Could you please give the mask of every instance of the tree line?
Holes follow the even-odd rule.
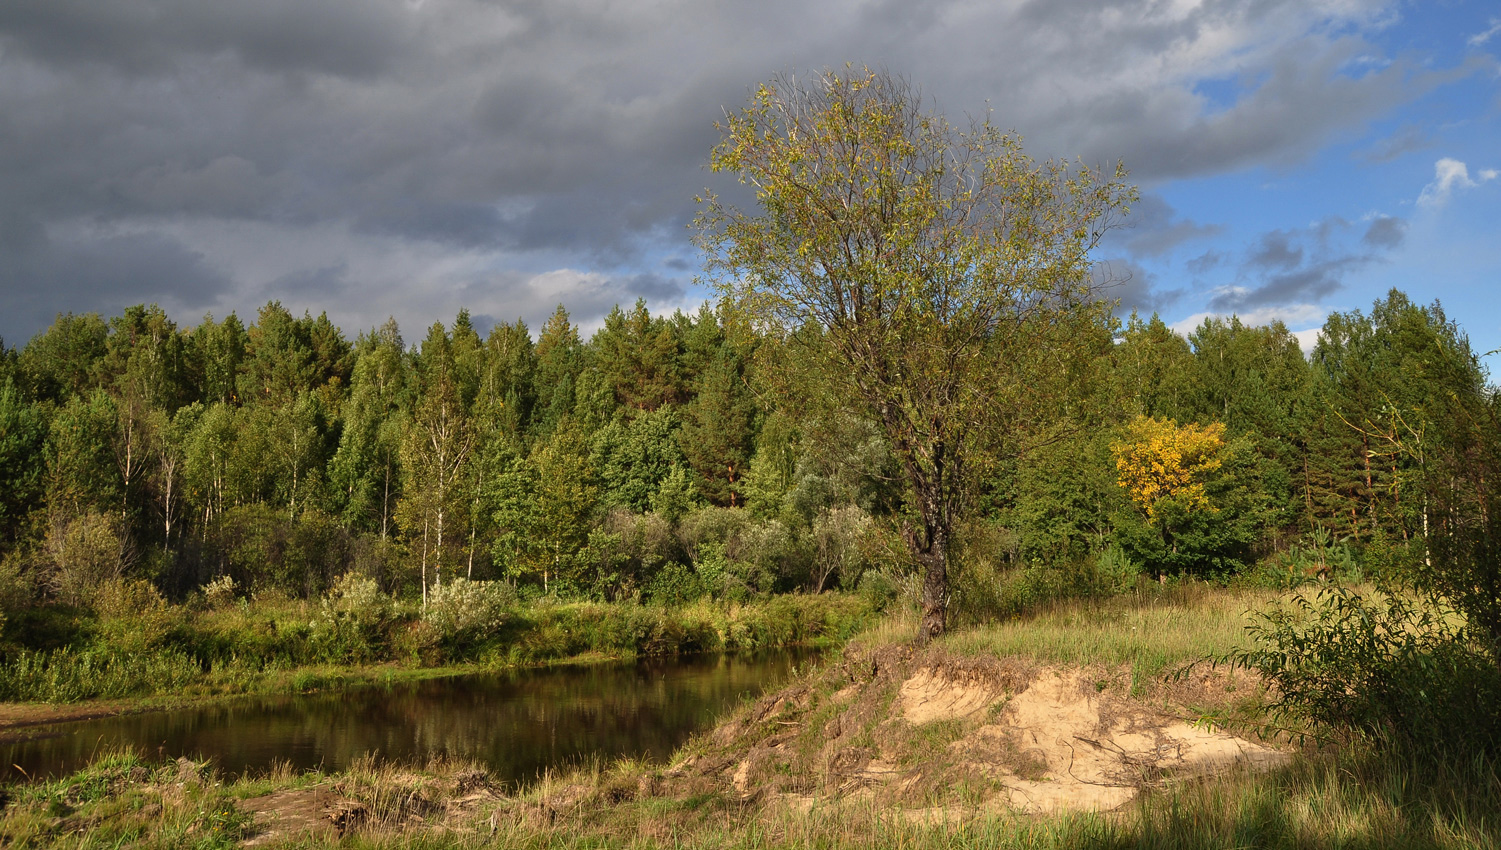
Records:
[[[856,586],[872,568],[898,576],[911,556],[901,543],[922,520],[892,449],[874,423],[859,419],[815,386],[818,371],[788,367],[828,343],[814,326],[783,334],[748,326],[723,309],[653,316],[642,303],[612,312],[587,342],[561,306],[535,334],[520,320],[478,334],[466,312],[408,345],[393,320],[350,341],[323,315],[297,317],[273,301],[248,326],[234,315],[184,328],[155,306],[135,306],[114,317],[64,314],[24,346],[0,355],[0,537],[6,581],[25,599],[81,605],[109,578],[144,578],[179,600],[216,578],[313,599],[352,569],[395,591],[421,594],[453,577],[509,580],[526,592],[608,599],[680,600]],[[1419,486],[1423,444],[1439,444],[1465,401],[1486,393],[1486,373],[1459,327],[1435,304],[1422,307],[1395,290],[1366,312],[1332,313],[1308,358],[1285,327],[1211,318],[1185,338],[1156,317],[1075,327],[1073,346],[1085,353],[1069,394],[1036,393],[1032,441],[991,451],[959,536],[1010,565],[1080,562],[1112,550],[1151,575],[1237,573],[1317,532],[1380,550],[1422,538],[1433,516]]]

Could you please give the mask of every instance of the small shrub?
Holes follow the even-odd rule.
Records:
[[[702,597],[706,590],[698,574],[688,567],[676,562],[667,562],[646,585],[646,595],[654,603],[671,606],[685,604]]]
[[[95,594],[94,608],[99,618],[99,634],[106,646],[124,653],[139,653],[148,651],[162,644],[168,634],[180,621],[179,612],[170,605],[150,582],[115,578],[102,583]]]
[[[234,605],[238,585],[232,576],[226,574],[219,577],[202,586],[201,591],[209,608],[216,610],[225,610]]]
[[[427,606],[422,615],[423,621],[427,623],[449,644],[457,646],[482,638],[500,629],[504,624],[510,611],[518,601],[511,585],[503,581],[472,581],[462,578],[457,578],[438,586],[430,592]]]
[[[903,589],[901,584],[884,570],[869,570],[862,575],[857,590],[862,599],[875,611],[883,611],[900,598]]]
[[[1312,598],[1297,593],[1289,603],[1259,614],[1248,630],[1256,643],[1229,653],[1228,661],[1257,670],[1276,688],[1275,710],[1337,733],[1357,733],[1393,742],[1420,753],[1455,756],[1477,753],[1501,754],[1501,670],[1482,652],[1456,612],[1435,601],[1402,594],[1369,595],[1350,588],[1329,585]]]
[[[315,643],[319,646],[325,659],[337,662],[364,662],[378,658],[384,639],[384,631],[391,614],[391,601],[382,593],[374,580],[349,572],[339,580],[320,603],[318,617],[312,630]]]

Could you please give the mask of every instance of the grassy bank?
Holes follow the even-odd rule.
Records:
[[[699,602],[679,607],[646,606],[630,603],[533,603],[508,607],[488,629],[440,628],[414,610],[390,610],[371,627],[329,617],[328,606],[282,599],[200,610],[179,609],[158,639],[134,648],[112,639],[83,613],[56,609],[35,616],[48,618],[33,634],[61,635],[57,645],[10,649],[0,667],[0,701],[66,704],[92,700],[177,700],[239,694],[299,691],[402,678],[578,660],[613,659],[843,642],[874,619],[877,612],[862,596],[828,593],[819,595],[785,595],[748,603]]]
[[[229,848],[251,839],[263,847],[577,848],[934,848],[1286,848],[1475,848],[1501,845],[1501,780],[1494,765],[1476,762],[1444,766],[1386,758],[1366,751],[1308,756],[1273,774],[1222,777],[1173,787],[1144,797],[1119,812],[1036,816],[964,806],[962,799],[918,810],[897,810],[856,796],[832,802],[783,799],[749,803],[730,794],[666,798],[643,793],[645,765],[624,764],[561,777],[518,795],[490,785],[478,766],[442,761],[418,767],[365,765],[340,774],[276,774],[221,784],[210,768],[195,763],[151,763],[132,755],[113,755],[64,780],[11,787],[0,831],[7,846],[91,848]]]
[[[19,847],[228,847],[253,838],[258,846],[609,848],[1209,848],[1242,847],[1464,848],[1501,846],[1501,769],[1480,758],[1436,763],[1357,741],[1338,748],[1292,750],[1280,768],[1206,775],[1161,775],[1143,783],[1135,799],[1114,810],[1025,814],[999,801],[996,779],[952,764],[957,740],[999,717],[995,710],[923,724],[901,722],[899,687],[918,670],[940,667],[956,681],[974,682],[987,669],[1002,669],[1019,687],[1059,669],[1130,670],[1132,688],[1100,679],[1098,699],[1143,707],[1179,698],[1172,672],[1204,655],[1222,653],[1241,640],[1242,614],[1270,594],[1184,586],[1049,607],[1016,621],[975,626],[918,651],[905,644],[911,624],[899,613],[857,634],[842,656],[754,703],[745,704],[664,764],[621,761],[555,773],[524,789],[493,783],[480,765],[449,761],[410,766],[366,762],[339,774],[277,772],[221,784],[210,767],[189,762],[150,763],[130,754],[112,756],[67,779],[11,787],[0,823],[0,842]],[[841,738],[859,747],[894,749],[893,767],[925,781],[884,786],[851,781]],[[1255,707],[1257,690],[1243,681],[1241,690],[1219,696]]]

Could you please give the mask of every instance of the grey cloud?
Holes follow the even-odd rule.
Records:
[[[292,295],[305,299],[328,302],[336,296],[344,295],[351,288],[351,283],[347,277],[347,268],[343,263],[320,268],[301,270],[276,279],[268,286],[268,293],[273,296],[281,294]]]
[[[1372,260],[1367,257],[1342,257],[1286,273],[1274,275],[1255,288],[1247,290],[1236,288],[1222,292],[1209,301],[1210,309],[1219,312],[1231,312],[1269,306],[1316,303],[1342,288],[1342,277],[1352,269],[1366,264]]]
[[[1189,220],[1176,217],[1176,211],[1157,194],[1145,193],[1132,208],[1124,233],[1125,246],[1135,256],[1160,257],[1170,253],[1180,245],[1193,240],[1211,237],[1223,231],[1223,227],[1215,225],[1204,225]]]
[[[358,0],[323,0],[314,4],[290,0],[258,0],[252,3],[206,3],[195,0],[112,0],[106,4],[84,0],[50,0],[44,3],[9,3],[3,19],[4,33],[12,46],[39,58],[110,66],[129,73],[171,73],[185,57],[228,53],[252,67],[364,76],[381,72],[403,44],[417,34],[412,15],[403,14],[399,3]]]
[[[154,234],[126,234],[122,235],[50,237],[42,236],[7,254],[0,268],[0,292],[7,307],[0,315],[0,336],[19,345],[60,312],[96,312],[111,316],[136,303],[158,303],[170,311],[192,313],[205,308],[230,289],[230,278],[207,264],[202,256],[169,238]]]
[[[743,202],[750,196],[731,179],[704,171],[716,117],[744,103],[750,87],[777,71],[867,61],[910,76],[952,117],[993,108],[996,123],[1022,131],[1035,154],[1127,162],[1138,179],[1157,180],[1298,159],[1327,138],[1464,71],[1427,71],[1401,64],[1351,78],[1341,64],[1365,44],[1325,36],[1329,14],[1292,0],[1247,4],[1216,0],[1173,12],[1147,0],[1125,0],[1109,8],[1079,0],[1025,5],[879,2],[708,4],[686,0],[613,6],[558,0],[425,0],[267,0],[228,4],[189,0],[51,0],[6,4],[0,23],[0,246],[79,220],[151,237],[180,250],[168,279],[204,287],[199,303],[252,299],[301,280],[309,293],[388,285],[331,246],[297,275],[264,274],[242,262],[270,227],[289,239],[307,231],[344,227],[393,256],[433,256],[436,248],[488,256],[463,275],[432,274],[445,291],[381,289],[380,313],[423,313],[434,300],[483,297],[496,280],[525,281],[539,267],[594,270],[607,291],[579,290],[580,303],[685,296],[685,287],[638,276],[693,268],[656,259],[695,257],[685,226],[705,185]],[[1250,82],[1243,98],[1213,110],[1194,94],[1192,66],[1228,32],[1251,32],[1244,48],[1219,58]],[[1151,258],[1215,233],[1213,226],[1179,219],[1149,197],[1126,251]],[[97,308],[84,290],[46,287],[50,273],[9,262],[5,296],[24,283],[50,310]],[[149,301],[190,296],[144,278],[128,287]],[[127,243],[95,242],[94,251],[120,250],[122,270],[141,260]],[[362,318],[365,305],[325,305]],[[209,231],[213,241],[177,242]]]
[[[1214,250],[1209,250],[1186,262],[1185,266],[1190,273],[1197,275],[1203,275],[1217,267],[1226,259],[1224,254]]]
[[[1259,245],[1252,251],[1249,260],[1251,266],[1268,269],[1291,269],[1301,264],[1303,259],[1303,248],[1291,244],[1291,233],[1278,230],[1263,235]]]
[[[1402,219],[1384,216],[1372,221],[1356,245],[1351,243],[1351,223],[1339,217],[1329,217],[1301,230],[1273,230],[1262,235],[1246,252],[1235,284],[1220,287],[1209,301],[1210,309],[1219,312],[1314,304],[1340,290],[1349,274],[1384,260],[1384,253],[1401,244],[1406,225]]]
[[[1392,135],[1357,153],[1357,157],[1368,162],[1378,164],[1392,161],[1407,153],[1418,151],[1432,146],[1433,140],[1420,128],[1411,124],[1405,124]]]
[[[1158,278],[1131,259],[1117,258],[1097,263],[1092,271],[1092,277],[1102,296],[1117,302],[1114,312],[1118,317],[1125,317],[1135,312],[1144,316],[1159,312],[1169,307],[1182,296],[1181,290],[1165,290],[1158,288]]]
[[[1287,47],[1264,72],[1264,78],[1229,108],[1208,114],[1188,93],[1147,89],[1107,92],[1082,106],[1074,122],[1081,137],[1089,139],[1087,149],[1107,158],[1119,150],[1136,176],[1154,179],[1200,175],[1258,163],[1280,166],[1299,162],[1338,131],[1361,126],[1390,109],[1479,66],[1472,63],[1457,71],[1427,71],[1400,61],[1356,79],[1343,73],[1348,59],[1370,47],[1352,38],[1323,47],[1312,41]]]
[[[1373,247],[1392,249],[1397,247],[1404,241],[1408,223],[1400,218],[1389,216],[1381,216],[1372,220],[1362,238],[1362,242]]]

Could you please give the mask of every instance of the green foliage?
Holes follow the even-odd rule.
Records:
[[[384,653],[385,632],[393,614],[391,600],[382,593],[374,580],[351,572],[338,579],[320,603],[318,617],[314,622],[312,637],[324,659],[341,663],[364,663],[379,659]]]
[[[686,477],[679,470],[686,464],[675,437],[681,425],[677,416],[669,407],[638,414],[625,423],[614,422],[595,433],[592,439],[590,463],[598,475],[603,505],[623,507],[639,514],[653,508],[652,502],[669,478],[677,476],[673,486],[679,493],[686,489]]]
[[[87,512],[68,519],[56,518],[49,529],[44,548],[45,557],[49,563],[47,578],[48,587],[57,599],[67,605],[84,606],[91,603],[95,594],[106,582],[121,578],[132,562],[134,552],[117,515]]]
[[[19,354],[16,365],[22,384],[30,397],[36,400],[63,403],[73,396],[86,394],[95,384],[99,361],[105,356],[108,331],[106,323],[95,313],[76,315],[69,313],[58,315],[49,328],[29,341]]]
[[[868,514],[857,506],[846,506],[821,513],[814,521],[811,532],[814,555],[815,592],[820,592],[835,581],[841,588],[852,589],[858,585],[861,575],[869,564],[863,544],[872,524]]]
[[[1368,734],[1428,755],[1457,756],[1480,752],[1501,755],[1501,674],[1493,660],[1477,650],[1461,614],[1432,601],[1403,594],[1372,593],[1348,587],[1322,587],[1314,597],[1296,593],[1288,603],[1259,614],[1247,631],[1255,642],[1228,655],[1232,662],[1256,669],[1276,688],[1275,708],[1329,730]]]
[[[216,519],[209,531],[209,551],[238,583],[257,592],[275,590],[315,600],[348,568],[354,554],[348,535],[333,518],[319,511],[309,510],[294,519],[281,510],[258,503],[230,509]]]
[[[647,584],[645,590],[646,597],[656,604],[668,606],[682,605],[700,598],[707,592],[700,576],[693,567],[677,562],[669,562],[660,568]]]
[[[113,652],[128,655],[146,654],[162,645],[181,619],[180,610],[170,605],[150,582],[138,579],[116,579],[103,582],[93,596],[92,604],[97,616],[99,637],[103,645]]]
[[[462,578],[456,578],[432,589],[427,605],[422,614],[422,619],[440,635],[441,639],[456,646],[484,639],[501,628],[517,602],[515,591],[508,583],[501,581],[472,581]]]
[[[1111,538],[1116,514],[1126,507],[1124,492],[1117,484],[1109,449],[1115,430],[1104,428],[1082,428],[1023,455],[1017,463],[1009,492],[995,494],[1006,506],[997,512],[998,518],[1016,532],[1015,543],[1022,558],[1048,562],[1082,558]]]
[[[1107,598],[1126,592],[1136,585],[1142,569],[1121,547],[1113,545],[1081,557],[1042,561],[1028,561],[1019,566],[1011,566],[1004,560],[974,555],[971,544],[967,544],[962,568],[955,582],[955,608],[962,622],[977,623],[1008,619],[1049,604],[1076,599]]]
[[[1116,512],[1113,538],[1132,560],[1149,568],[1156,575],[1231,575],[1250,565],[1254,546],[1268,522],[1269,498],[1265,485],[1266,461],[1256,452],[1247,436],[1229,440],[1215,456],[1217,467],[1194,482],[1196,496],[1192,499],[1176,496],[1155,500],[1153,516],[1138,506]]]
[[[35,406],[27,402],[9,378],[0,385],[0,546],[13,545],[24,531],[28,516],[40,506],[46,466],[44,448],[48,429],[44,416]]]
[[[113,449],[116,441],[117,406],[115,400],[101,389],[75,395],[53,416],[48,441],[48,465],[47,500],[54,513],[76,513],[88,510],[117,510],[122,504],[123,488]]]
[[[0,700],[67,703],[91,699],[143,696],[154,693],[180,691],[199,679],[203,673],[199,664],[188,655],[173,651],[142,653],[103,649],[76,650],[63,648],[44,652],[21,650],[0,664]]]
[[[234,604],[238,587],[232,576],[224,575],[204,584],[201,588],[206,603],[210,608],[223,610]]]

